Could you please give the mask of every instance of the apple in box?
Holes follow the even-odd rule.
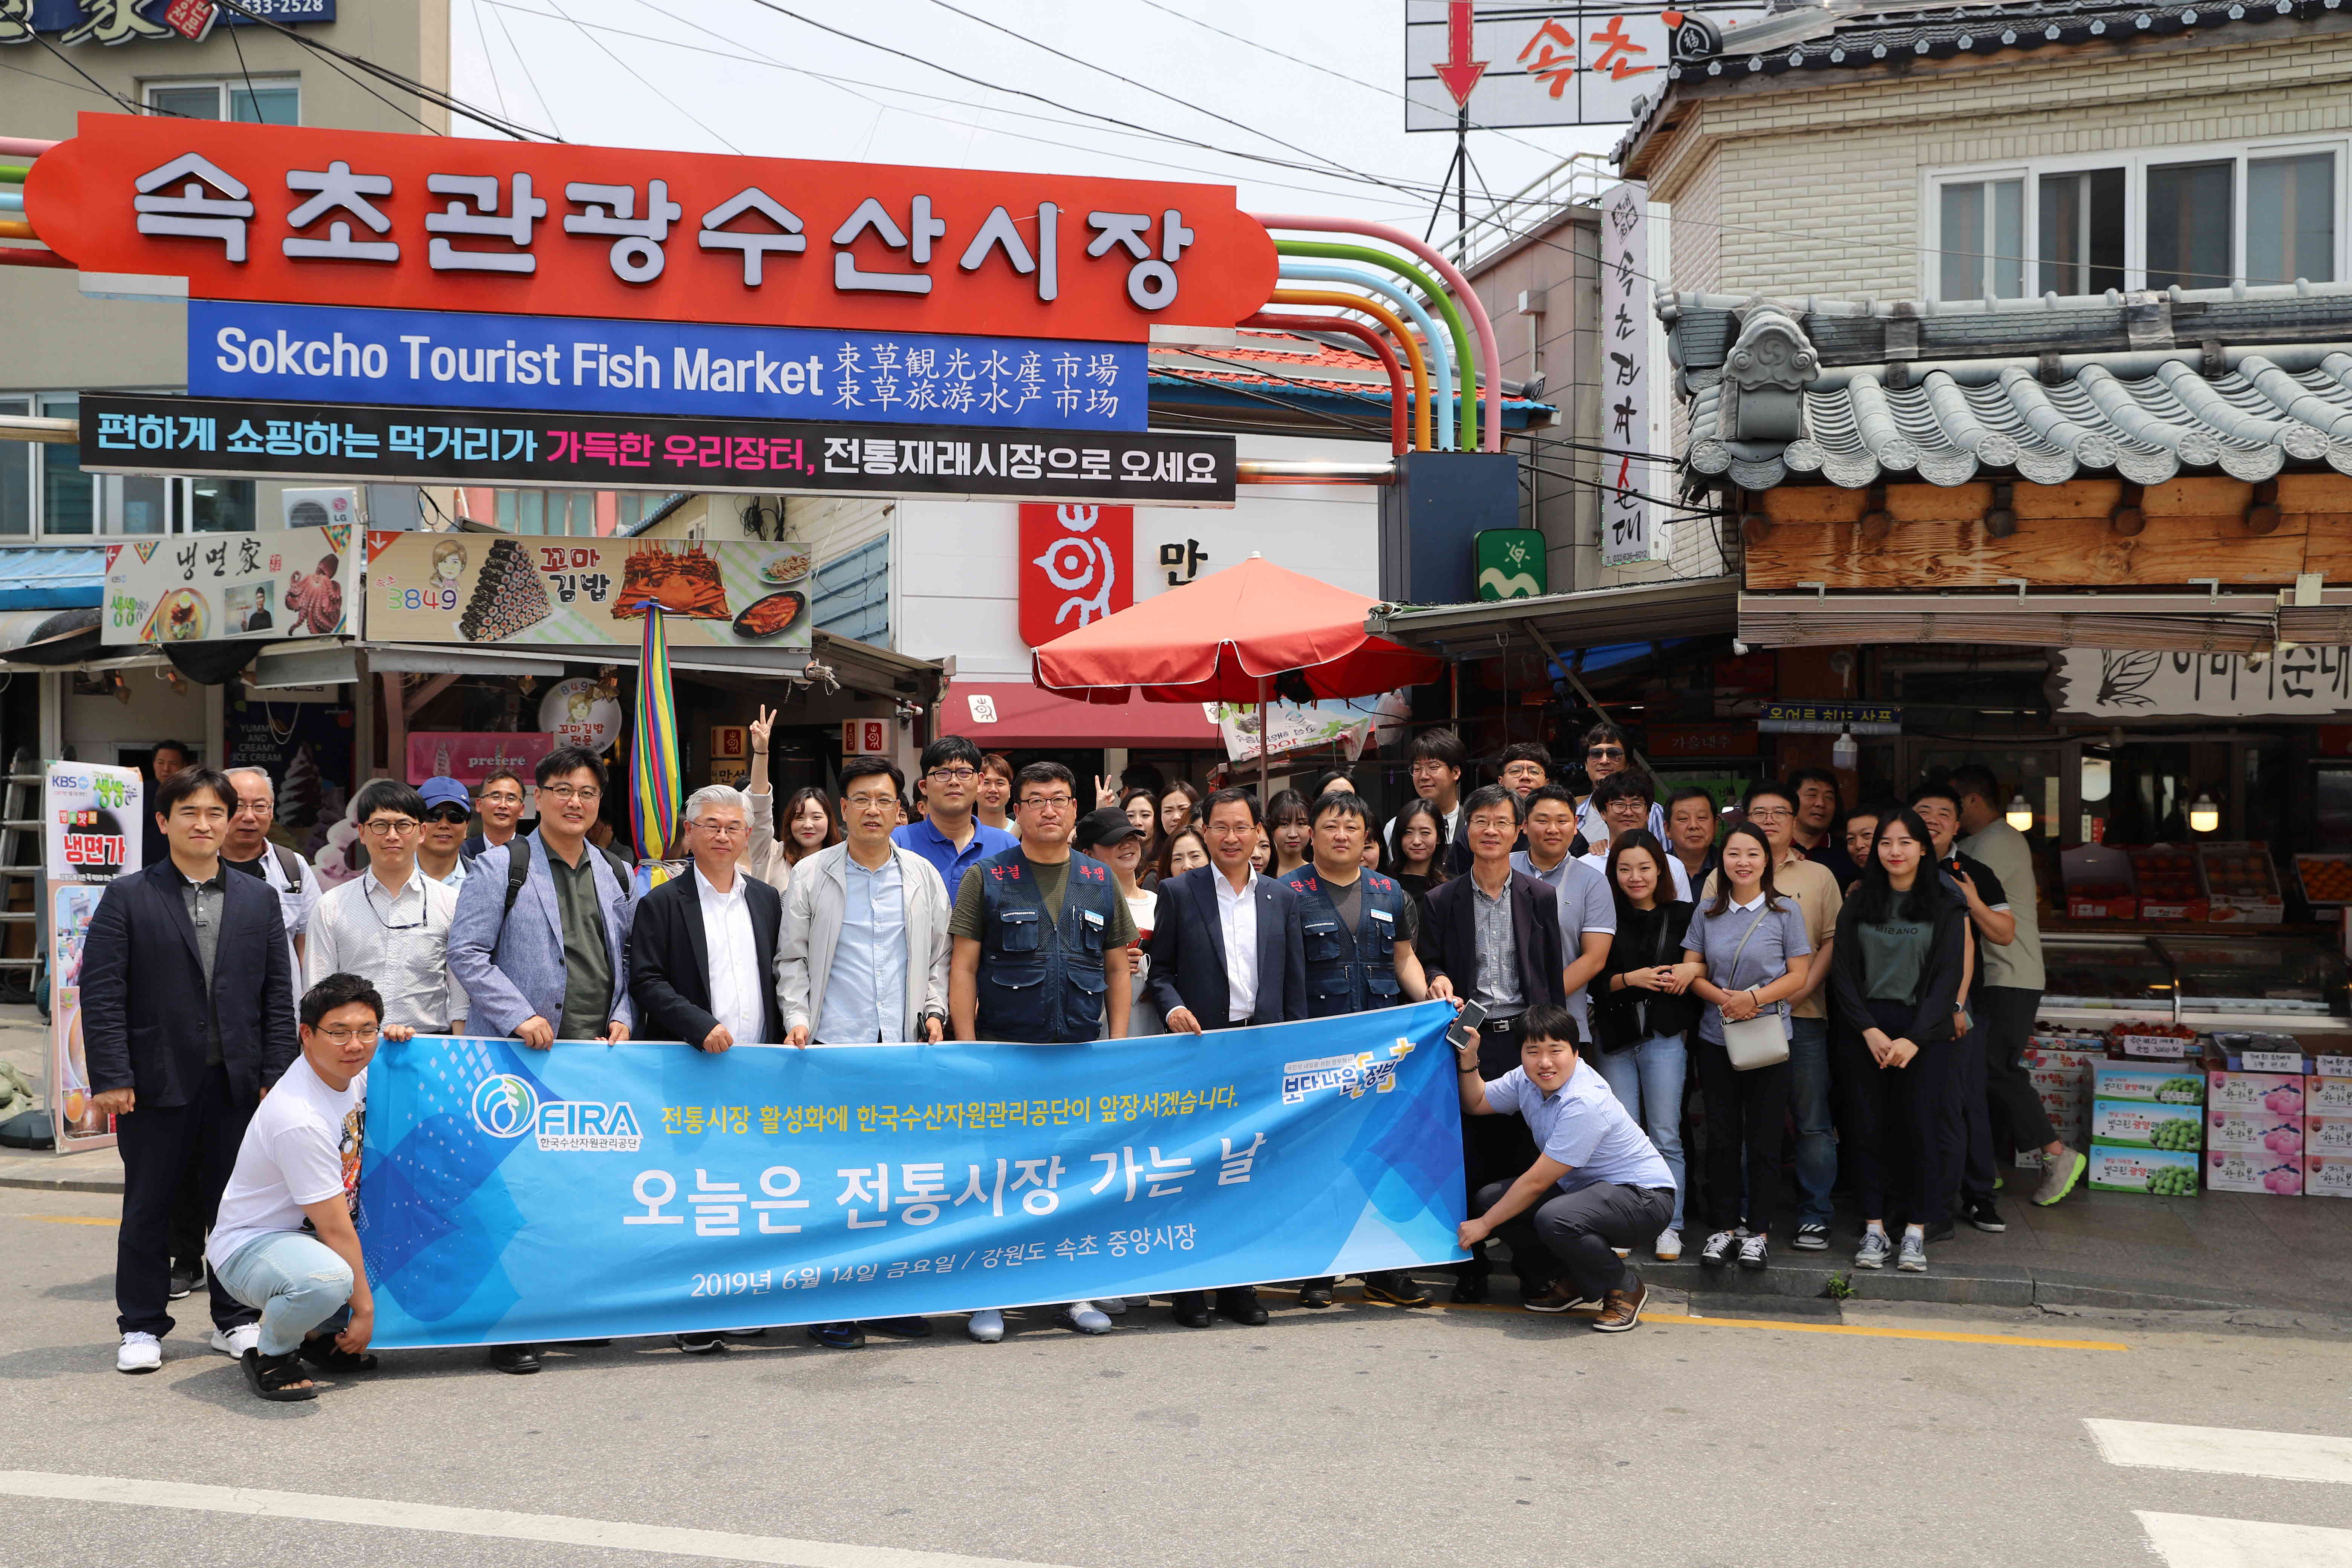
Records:
[[[2296,1119],[2278,1117],[2263,1109],[2248,1110],[2215,1107],[2206,1111],[2206,1147],[2210,1150],[2225,1150],[2273,1154],[2290,1159],[2304,1151],[2304,1134],[2301,1123]]]
[[[2210,1107],[2251,1110],[2259,1108],[2281,1118],[2298,1118],[2305,1112],[2303,1076],[2214,1070],[2207,1073],[2207,1102]]]
[[[2304,1189],[2303,1163],[2299,1156],[2284,1159],[2266,1152],[2214,1151],[2206,1154],[2205,1184],[2209,1190],[2284,1195],[2300,1195]]]
[[[2307,1154],[2305,1162],[2306,1195],[2344,1198],[2352,1198],[2352,1157]]]

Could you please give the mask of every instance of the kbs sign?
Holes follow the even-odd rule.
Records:
[[[1082,504],[1024,504],[1019,509],[1019,631],[1025,645],[1034,647],[1134,604],[1134,510],[1130,507]]]
[[[550,145],[93,113],[81,116],[77,135],[37,159],[26,184],[26,215],[44,240],[84,271],[185,278],[189,298],[1142,342],[1154,324],[1232,326],[1263,307],[1277,273],[1273,241],[1226,186]]]

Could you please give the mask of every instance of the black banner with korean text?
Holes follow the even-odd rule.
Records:
[[[1235,499],[1235,439],[1215,434],[984,430],[950,426],[898,426],[882,435],[870,426],[814,422],[410,408],[92,393],[80,399],[80,467],[90,472],[194,474],[373,482],[766,493],[920,495],[1019,500],[1091,500],[1150,505],[1232,506]]]

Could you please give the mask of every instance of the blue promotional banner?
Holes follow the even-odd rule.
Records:
[[[1149,421],[1145,345],[202,300],[188,304],[188,390],[194,395],[402,405],[1092,431],[1143,431]]]
[[[425,1037],[383,1045],[370,1075],[358,1216],[383,1349],[527,1342],[929,1314],[1219,1287],[1456,1261],[1465,1180],[1446,1005],[1423,1005],[1328,1020],[1063,1047],[980,1045],[737,1048],[713,1056],[674,1042],[562,1043],[539,1053],[509,1039]]]

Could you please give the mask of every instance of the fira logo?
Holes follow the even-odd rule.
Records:
[[[541,1152],[636,1152],[643,1139],[640,1125],[629,1102],[541,1100],[530,1083],[514,1075],[499,1074],[484,1079],[473,1093],[470,1109],[475,1124],[484,1134],[499,1139],[515,1139],[530,1132]]]
[[[536,1093],[528,1082],[513,1075],[496,1075],[483,1079],[472,1096],[471,1110],[476,1127],[489,1136],[504,1139],[518,1137],[533,1126],[539,1107]]]

